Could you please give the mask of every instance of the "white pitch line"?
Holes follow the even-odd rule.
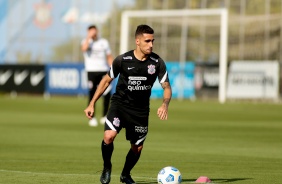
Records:
[[[59,173],[53,173],[37,172],[22,171],[8,170],[0,170],[0,172],[7,172],[14,173],[29,174],[46,175],[57,175],[74,176],[100,176],[100,173],[88,174],[75,174]],[[145,179],[156,180],[156,178],[150,177],[144,177],[134,176],[134,178]],[[120,175],[113,175],[113,174],[110,176],[116,177],[120,177]]]
[[[22,171],[8,170],[0,170],[0,172],[4,172],[17,173],[25,174],[42,175],[56,175],[73,176],[100,176],[100,173],[96,172],[98,173],[90,174],[74,174],[58,173],[53,173],[37,172]],[[134,178],[149,180],[152,180],[157,181],[157,179],[152,177],[146,177],[138,176],[134,176]],[[120,177],[120,175],[110,175],[113,177]],[[189,183],[193,184],[193,183],[195,184],[195,182],[181,182],[184,183]],[[217,184],[215,183],[209,183],[212,184]]]
[[[37,172],[22,171],[8,170],[0,170],[0,172],[5,172],[18,173],[27,174],[31,174],[46,175],[75,175],[73,176],[78,175],[87,175],[91,176],[92,175],[96,175],[94,174],[71,174],[57,173],[53,173]]]

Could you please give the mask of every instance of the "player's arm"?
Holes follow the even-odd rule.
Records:
[[[87,51],[89,47],[89,44],[92,38],[93,34],[93,32],[89,31],[88,31],[86,39],[82,42],[81,49],[83,52]]]
[[[107,54],[107,61],[109,66],[111,66],[113,61],[113,57],[112,54]]]
[[[161,83],[161,85],[164,90],[163,97],[163,102],[161,106],[159,107],[157,112],[158,116],[161,120],[167,120],[168,116],[168,107],[171,99],[172,93],[171,87],[169,82],[165,82]]]
[[[107,62],[109,66],[112,66],[113,60],[113,56],[112,56],[109,42],[106,40],[105,49],[106,47],[106,54]]]
[[[91,119],[94,113],[94,105],[98,99],[99,99],[110,84],[113,79],[108,75],[105,75],[100,82],[94,95],[88,106],[84,111],[86,116],[87,116],[87,118]]]
[[[89,42],[91,38],[88,38],[88,37],[82,42],[81,46],[81,50],[84,52],[88,50],[89,46]]]

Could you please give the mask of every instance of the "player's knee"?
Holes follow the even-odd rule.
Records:
[[[116,134],[110,131],[105,131],[104,136],[104,142],[107,144],[111,144],[114,140],[116,136]]]
[[[110,144],[115,140],[112,138],[105,138],[104,136],[104,141],[106,144]]]
[[[107,144],[111,144],[114,140],[115,137],[109,136],[104,136],[104,142]]]

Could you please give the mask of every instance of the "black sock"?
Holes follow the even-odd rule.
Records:
[[[114,147],[113,143],[107,144],[103,142],[105,141],[102,141],[101,147],[103,160],[104,162],[104,167],[111,169],[112,166],[111,162],[111,158],[114,148]]]
[[[129,175],[130,173],[130,172],[135,165],[138,161],[140,157],[141,153],[141,152],[137,154],[132,151],[134,150],[130,149],[126,157],[126,159],[122,173],[122,175]]]

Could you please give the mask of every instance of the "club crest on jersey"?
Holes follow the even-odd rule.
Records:
[[[152,75],[153,74],[156,72],[155,65],[151,65],[153,64],[149,65],[148,66],[148,73]]]
[[[119,127],[120,126],[120,122],[119,118],[117,118],[115,117],[113,121],[113,125],[116,125],[114,126]]]

